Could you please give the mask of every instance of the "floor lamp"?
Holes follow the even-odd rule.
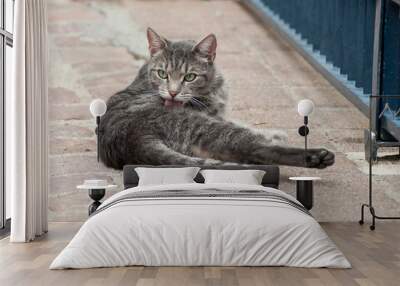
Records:
[[[99,126],[101,118],[106,112],[107,110],[107,106],[105,102],[102,100],[100,99],[96,99],[92,101],[90,105],[90,111],[93,117],[96,118],[96,123],[97,129],[96,127],[97,141],[97,160],[99,163],[99,155],[100,135]]]

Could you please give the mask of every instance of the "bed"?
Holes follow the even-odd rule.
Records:
[[[277,266],[351,268],[349,262],[307,210],[293,197],[279,190],[279,167],[272,166],[198,166],[204,169],[263,170],[262,185],[204,183],[204,179],[200,173],[195,178],[196,183],[143,186],[138,186],[139,178],[135,169],[140,166],[130,165],[124,167],[123,174],[124,190],[107,199],[99,208],[84,224],[72,240],[50,265],[50,269],[112,267],[136,265],[153,266]],[[179,166],[164,166],[170,168]]]

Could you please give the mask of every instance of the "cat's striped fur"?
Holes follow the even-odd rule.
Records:
[[[309,149],[309,160],[305,163],[303,149],[272,144],[275,138],[269,138],[253,130],[226,120],[223,117],[227,95],[223,87],[224,82],[222,77],[217,71],[214,63],[216,48],[216,37],[211,34],[197,44],[190,41],[171,42],[158,35],[153,30],[148,29],[149,48],[151,57],[147,63],[143,65],[134,81],[125,89],[112,96],[107,102],[108,110],[102,118],[99,129],[100,135],[100,158],[108,166],[120,169],[126,164],[180,164],[184,165],[219,164],[226,162],[256,164],[278,164],[324,168],[334,163],[334,154],[324,149]]]

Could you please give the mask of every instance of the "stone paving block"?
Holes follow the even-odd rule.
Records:
[[[78,35],[75,34],[71,35],[66,35],[54,36],[53,39],[54,42],[57,46],[65,48],[72,48],[77,46],[86,47],[93,47],[97,46],[93,43],[88,41],[80,34]]]
[[[95,171],[91,171],[93,172],[89,172],[82,174],[73,174],[52,176],[50,180],[49,186],[50,192],[50,197],[56,198],[57,197],[63,197],[67,196],[72,193],[83,193],[86,197],[88,192],[81,191],[76,188],[77,185],[83,184],[84,180],[91,179],[106,179],[110,184],[114,184],[118,185],[117,190],[122,190],[123,188],[119,173],[112,175],[105,173],[99,173]]]
[[[81,31],[82,33],[82,24],[76,23],[71,23],[67,25],[64,23],[59,23],[57,24],[50,22],[48,26],[48,32],[51,33],[57,34],[74,35],[79,34]]]
[[[356,110],[352,107],[353,108],[325,107],[319,108],[314,110],[316,111],[311,115],[318,116],[323,119],[323,124],[324,128],[329,129],[358,129],[362,130],[368,127],[368,119],[363,116],[360,111]]]
[[[243,53],[228,53],[220,52],[218,47],[217,49],[217,53],[215,61],[215,65],[221,69],[221,72],[226,73],[223,71],[227,70],[228,72],[232,70],[239,71],[244,71],[242,70],[250,71],[265,72],[269,72],[269,69],[255,56],[243,58]],[[243,75],[246,76],[248,75]]]
[[[287,89],[280,87],[272,87],[266,88],[263,86],[259,86],[250,86],[246,88],[230,88],[230,102],[232,105],[232,110],[237,110],[251,108],[263,108],[274,107],[278,108],[283,107],[291,107],[295,105],[295,101],[293,101],[288,93]],[[266,96],[258,96],[263,93]]]
[[[58,87],[56,88],[49,88],[48,93],[49,103],[52,104],[64,104],[79,103],[79,98],[75,93],[74,91],[62,87]]]
[[[96,172],[90,173],[78,174],[70,174],[51,177],[49,185],[49,220],[54,221],[80,221],[85,220],[88,216],[87,210],[92,201],[89,197],[87,190],[80,190],[76,189],[76,186],[83,183],[85,179],[97,179],[95,178],[107,179],[109,183],[115,184],[119,187],[115,189],[107,191],[104,199],[106,199],[117,192],[123,190],[121,173],[111,173],[109,172],[103,173]]]
[[[330,86],[305,86],[301,87],[292,87],[288,90],[291,95],[291,97],[296,103],[303,99],[308,99],[312,100],[317,108],[322,107],[344,107],[353,108],[352,104],[334,88]]]
[[[61,197],[49,197],[49,221],[74,222],[74,221],[79,222],[86,220],[88,217],[88,206],[93,202],[88,196],[87,191],[81,190]],[[115,191],[111,191],[106,193],[104,199],[106,199],[117,192]]]
[[[91,138],[92,139],[76,138],[66,138],[60,139],[54,138],[56,139],[50,139],[50,155],[57,154],[70,154],[77,153],[96,152],[96,140]]]
[[[324,137],[333,145],[334,145],[336,150],[343,153],[350,152],[364,152],[364,137],[363,130],[357,129],[330,129],[322,131]]]
[[[80,122],[84,122],[84,124],[71,121],[66,122],[62,120],[63,121],[54,121],[50,122],[49,127],[49,138],[80,138],[95,137],[94,129],[95,131],[95,124],[94,122],[79,120]]]
[[[91,118],[92,117],[89,110],[89,105],[87,104],[72,104],[68,105],[60,104],[54,104],[50,106],[49,111],[49,119],[52,120],[86,120]]]
[[[288,67],[281,65],[273,65],[270,69],[275,76],[284,80],[285,84],[292,87],[297,86],[330,86],[328,82],[324,79],[318,73],[307,66],[302,66]]]
[[[106,74],[90,79],[84,79],[83,78],[82,83],[86,88],[90,88],[102,86],[117,86],[115,85],[127,87],[132,81],[133,80],[131,72],[117,72],[119,73]]]
[[[298,128],[299,124],[299,120],[298,120],[292,116],[296,111],[293,107],[285,107],[279,108],[270,107],[266,108],[261,108],[239,109],[228,112],[228,117],[235,120],[242,121],[251,125],[257,128],[270,128],[289,129]]]
[[[110,59],[99,62],[90,63],[86,62],[76,63],[78,64],[72,64],[72,66],[77,73],[85,75],[85,77],[90,77],[90,78],[106,74],[122,72],[132,72],[132,78],[135,76],[141,65],[141,63],[139,64],[135,60],[127,58],[123,58],[122,60],[114,59]]]
[[[80,7],[73,7],[69,6],[68,8],[64,7],[63,9],[52,9],[52,13],[49,13],[48,20],[49,22],[54,23],[67,22],[65,23],[76,22],[91,22],[97,20],[99,20],[99,15],[95,12],[93,11],[80,9]]]
[[[264,52],[259,51],[259,56],[269,67],[273,67],[278,66],[289,68],[301,68],[305,70],[313,70],[311,66],[297,53],[292,49],[279,49],[275,50]]]
[[[292,51],[290,45],[286,42],[279,39],[272,30],[250,24],[246,26],[246,34],[250,39],[251,46],[253,47],[253,51],[259,55],[259,57],[263,55],[271,55],[273,51],[278,51],[282,54],[284,54],[284,51]],[[286,57],[284,60],[287,61]]]
[[[87,89],[94,100],[99,98],[104,100],[107,101],[110,96],[122,90],[131,83],[130,82],[127,78],[125,86],[123,84],[119,84],[102,86],[95,86],[87,87]]]
[[[285,85],[281,79],[277,77],[274,73],[269,70],[263,69],[253,69],[249,66],[243,64],[241,68],[233,69],[225,68],[221,68],[221,73],[223,73],[226,83],[227,88],[230,90],[240,88],[245,88],[250,87],[257,86],[266,90],[271,87],[281,87]]]
[[[68,154],[56,155],[50,156],[49,165],[50,172],[49,173],[50,177],[71,174],[99,173],[104,174],[116,174],[120,171],[110,169],[106,167],[101,163],[97,163],[96,153],[81,153],[79,154]]]
[[[95,47],[97,48],[89,47],[76,47],[72,48],[63,48],[61,51],[61,56],[64,61],[70,63],[68,64],[87,63],[107,62],[111,59],[118,61],[131,58],[129,54],[125,48],[113,47]]]

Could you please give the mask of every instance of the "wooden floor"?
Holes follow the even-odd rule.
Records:
[[[273,285],[369,285],[400,285],[400,224],[393,222],[379,223],[375,232],[371,232],[367,226],[360,226],[355,223],[338,223],[322,224],[324,228],[354,266],[350,270],[331,269],[311,269],[280,267],[134,267],[91,269],[85,270],[48,270],[48,266],[54,258],[58,254],[80,227],[81,223],[51,223],[49,234],[34,242],[27,244],[10,244],[7,238],[0,241],[0,286],[7,286],[27,285],[31,286],[40,285],[66,285],[70,286],[79,285],[138,285],[142,286],[165,285],[169,286],[186,285],[225,285],[229,286],[240,285],[250,286]]]

